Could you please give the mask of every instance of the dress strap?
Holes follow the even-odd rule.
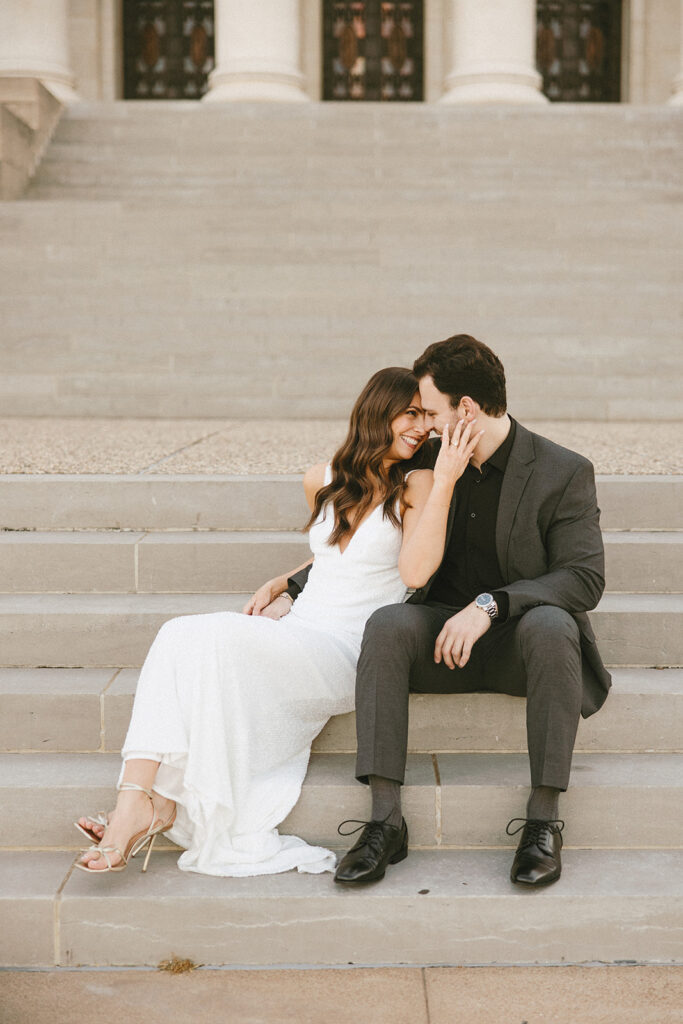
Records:
[[[324,484],[327,485],[331,483],[332,479],[332,469],[331,464],[327,464],[325,468],[324,480]]]

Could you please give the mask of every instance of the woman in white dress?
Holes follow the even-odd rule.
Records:
[[[408,470],[426,461],[424,419],[415,377],[407,368],[389,368],[374,374],[355,403],[346,440],[328,466],[316,465],[304,475],[304,487],[311,512],[309,540],[314,562],[305,588],[294,604],[285,594],[288,576],[276,577],[258,590],[241,613],[224,612],[179,617],[163,624],[141,669],[130,725],[122,752],[123,762],[115,810],[106,818],[80,818],[75,827],[94,841],[76,866],[91,873],[123,870],[130,858],[147,846],[146,868],[156,834],[165,833],[184,850],[177,864],[183,870],[228,877],[267,874],[293,869],[311,872],[334,870],[335,855],[297,837],[278,834],[277,827],[298,801],[313,740],[331,716],[354,710],[355,667],[366,620],[378,607],[405,600],[409,581],[431,520],[428,510],[433,474],[429,469]],[[434,472],[460,476],[479,437],[469,440],[470,426],[449,441],[447,433]]]

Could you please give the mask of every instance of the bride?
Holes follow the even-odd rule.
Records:
[[[286,596],[287,576],[274,578],[258,590],[241,613],[224,612],[178,617],[165,623],[151,646],[140,675],[125,744],[116,807],[107,817],[81,817],[75,826],[94,842],[76,866],[91,873],[123,870],[132,856],[146,848],[145,871],[156,836],[163,833],[184,849],[177,865],[183,870],[228,877],[267,874],[293,869],[315,873],[335,869],[335,854],[276,830],[298,800],[307,768],[312,741],[331,716],[353,711],[356,665],[366,619],[379,607],[406,599],[406,580],[414,578],[431,516],[424,515],[432,488],[433,471],[418,468],[430,462],[416,377],[406,368],[380,369],[365,386],[352,411],[347,437],[329,465],[313,466],[304,476],[304,488],[311,513],[309,539],[314,562],[305,588],[294,603]],[[455,481],[464,470],[476,442],[469,425],[449,439],[446,430],[434,471]]]

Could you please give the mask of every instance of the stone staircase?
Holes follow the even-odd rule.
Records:
[[[521,419],[676,419],[680,417],[682,236],[679,228],[683,158],[683,108],[554,105],[550,110],[417,105],[135,103],[80,105],[68,110],[23,201],[0,205],[0,257],[2,273],[3,368],[0,402],[4,415],[311,417],[343,417],[369,374],[382,364],[410,363],[426,344],[462,330],[483,338],[501,354],[511,382],[510,405]]]
[[[109,807],[139,667],[159,625],[173,615],[241,607],[245,594],[265,578],[300,562],[305,542],[296,530],[305,517],[299,477],[154,476],[0,476],[0,805],[3,809],[0,857],[0,963],[24,965],[151,965],[173,953],[207,964],[278,965],[302,964],[553,963],[606,961],[681,962],[683,879],[683,477],[598,477],[607,555],[608,592],[592,617],[604,657],[614,667],[614,688],[604,709],[579,727],[571,788],[560,806],[566,822],[563,879],[542,893],[520,891],[507,880],[514,841],[504,834],[508,819],[523,812],[528,783],[523,701],[494,695],[416,695],[412,698],[409,765],[404,795],[412,853],[378,885],[358,892],[335,886],[329,876],[284,875],[252,879],[217,879],[179,873],[171,846],[155,854],[145,877],[136,861],[124,874],[93,879],[71,869],[79,838],[71,823],[80,813]],[[332,720],[317,739],[301,799],[282,828],[339,849],[338,821],[367,815],[367,792],[353,780],[354,721],[350,715]]]

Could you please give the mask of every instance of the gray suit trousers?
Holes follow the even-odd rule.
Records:
[[[498,692],[526,698],[527,736],[532,786],[548,786],[566,791],[582,700],[582,677],[579,629],[571,614],[555,606],[541,605],[503,623],[496,623],[476,642],[466,667],[452,669],[434,662],[434,643],[444,624],[458,609],[435,603],[419,604],[407,603],[382,607],[370,617],[366,626],[357,670],[356,701],[358,753],[355,777],[364,782],[373,774],[403,783],[407,750],[409,692],[460,693],[481,691]]]

